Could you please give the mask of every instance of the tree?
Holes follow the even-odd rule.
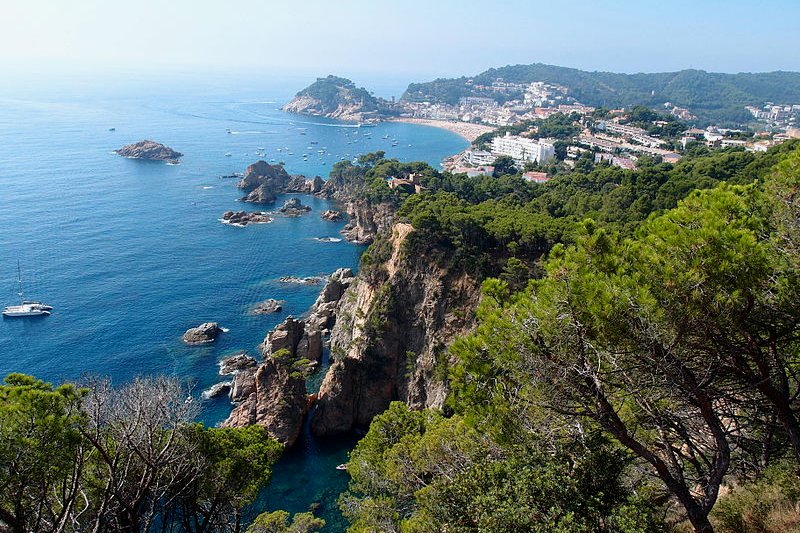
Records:
[[[795,371],[800,315],[797,306],[796,272],[773,246],[769,204],[756,186],[725,186],[694,193],[672,210],[644,224],[633,239],[621,240],[588,222],[576,248],[555,247],[547,264],[547,278],[533,282],[526,293],[512,297],[503,283],[487,283],[483,323],[476,335],[455,347],[464,362],[454,378],[465,402],[475,405],[492,397],[500,389],[509,409],[543,408],[571,420],[590,420],[647,463],[685,510],[696,531],[713,531],[708,517],[733,456],[754,432],[753,421],[763,419],[764,404],[777,415],[795,448],[793,433],[797,426],[793,403],[798,389]]]
[[[295,514],[289,523],[290,516],[288,512],[284,511],[275,511],[270,513],[263,513],[257,517],[252,525],[247,529],[247,533],[315,533],[325,526],[325,520],[315,517],[311,512]]]
[[[24,375],[10,373],[0,387],[0,491],[0,530],[17,533],[32,532],[60,532],[73,530],[75,517],[85,513],[87,493],[81,483],[84,472],[87,452],[80,436],[80,429],[86,418],[80,408],[84,391],[71,385],[54,386]]]
[[[516,164],[513,158],[509,156],[498,156],[493,163],[494,167],[494,171],[493,176],[498,177],[511,174],[516,174],[517,172]]]

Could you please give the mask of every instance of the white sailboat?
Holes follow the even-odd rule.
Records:
[[[22,317],[45,316],[50,315],[53,307],[38,301],[29,300],[25,300],[22,287],[21,268],[18,260],[18,277],[20,304],[3,307],[2,315],[5,317]]]

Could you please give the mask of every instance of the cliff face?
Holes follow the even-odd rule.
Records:
[[[230,391],[230,399],[236,406],[222,426],[227,427],[240,427],[256,424],[265,427],[269,435],[289,447],[298,439],[309,404],[309,399],[306,387],[306,379],[318,366],[321,360],[323,347],[323,336],[335,320],[333,312],[345,291],[354,279],[352,271],[348,269],[340,269],[333,274],[312,307],[307,320],[297,320],[290,316],[269,333],[259,347],[263,360],[259,365],[252,359],[239,355],[226,362],[227,373],[234,373]]]
[[[447,391],[444,372],[448,364],[446,348],[455,337],[466,333],[474,327],[472,311],[477,304],[481,283],[456,269],[442,266],[432,258],[406,251],[404,244],[414,229],[408,224],[395,224],[390,235],[383,235],[379,248],[376,266],[365,267],[341,299],[337,311],[337,319],[331,334],[331,356],[335,360],[327,372],[319,394],[316,411],[312,420],[312,430],[318,435],[334,434],[368,424],[374,416],[384,411],[392,400],[403,401],[413,408],[442,407]]]
[[[350,218],[342,233],[348,241],[358,244],[371,244],[377,235],[383,233],[389,233],[394,220],[394,208],[387,203],[372,205],[364,200],[353,200],[346,203],[346,210]]]

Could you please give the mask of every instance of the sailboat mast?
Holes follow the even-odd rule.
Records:
[[[21,305],[24,300],[23,291],[23,289],[21,275],[21,267],[19,259],[18,260],[18,279],[19,289],[18,296],[19,294]]]

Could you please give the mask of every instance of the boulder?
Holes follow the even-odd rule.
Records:
[[[223,376],[228,375],[234,375],[248,368],[253,368],[257,366],[257,361],[243,352],[231,356],[223,359],[219,363],[219,374]]]
[[[205,344],[213,342],[223,330],[216,322],[206,322],[194,328],[188,329],[183,336],[183,341],[191,345]]]

